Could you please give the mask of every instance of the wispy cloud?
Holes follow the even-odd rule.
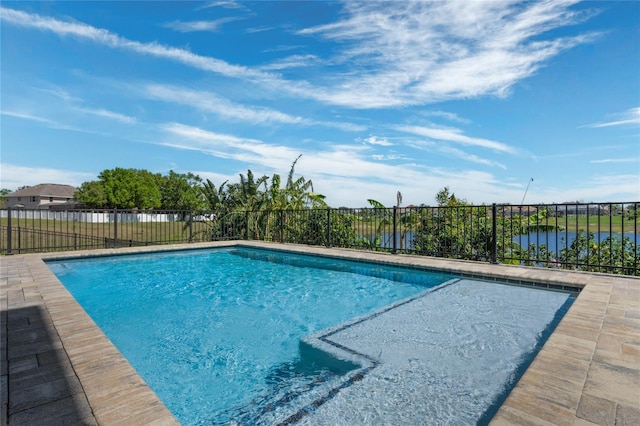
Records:
[[[468,153],[456,148],[452,147],[439,147],[438,150],[439,152],[473,163],[480,164],[492,167],[498,167],[505,170],[508,168],[505,165],[499,162],[477,156],[477,155]]]
[[[274,61],[268,64],[260,66],[260,69],[267,71],[288,69],[295,68],[307,67],[319,64],[320,60],[317,56],[309,54],[304,55],[294,55]]]
[[[293,116],[270,108],[247,106],[237,103],[211,92],[199,91],[166,85],[153,84],[144,86],[144,95],[151,98],[184,105],[203,111],[212,112],[219,116],[257,124],[267,124],[272,123],[291,124],[307,126],[318,125],[328,127],[339,128],[346,131],[361,131],[367,128],[363,126],[349,123],[317,121],[298,116]]]
[[[34,89],[54,96],[65,101],[74,103],[78,102],[82,102],[82,99],[73,96],[64,89],[57,87],[51,88],[36,88]]]
[[[589,162],[593,164],[610,163],[633,163],[640,162],[640,158],[636,157],[636,158],[631,157],[633,158],[622,158],[608,159],[592,160]]]
[[[264,82],[276,79],[276,76],[244,67],[230,64],[225,61],[214,58],[198,55],[186,50],[167,46],[156,43],[143,43],[127,39],[114,34],[107,30],[98,28],[82,23],[68,22],[7,8],[0,7],[0,19],[6,23],[52,32],[60,36],[69,36],[89,40],[113,48],[122,49],[169,60],[199,69],[218,73],[226,76],[239,78],[258,79]]]
[[[465,124],[469,124],[470,120],[463,118],[458,115],[454,113],[443,111],[433,110],[435,111],[425,111],[421,114],[428,117],[434,116],[432,117],[438,117],[446,119],[446,120]]]
[[[299,49],[302,46],[298,45],[276,45],[262,50],[263,53],[277,52],[281,52]],[[249,29],[248,32],[259,32],[268,30],[273,28],[274,27],[270,27],[266,28],[260,29],[254,31],[254,30]]]
[[[37,116],[29,113],[0,110],[0,115],[3,115],[44,124],[51,129],[57,130],[61,130],[85,133],[94,134],[104,134],[102,133],[91,130],[80,128],[62,123],[48,118]]]
[[[251,164],[266,165],[272,162],[268,167],[284,168],[300,154],[299,150],[284,146],[267,144],[260,140],[248,138],[243,138],[231,135],[208,131],[197,127],[176,123],[170,123],[160,126],[167,134],[178,137],[177,141],[169,140],[160,144],[179,149],[198,151],[209,155],[213,155],[220,158],[237,160]]]
[[[516,149],[503,143],[487,139],[470,137],[463,134],[460,129],[450,128],[434,128],[419,126],[397,126],[396,130],[428,138],[432,140],[450,142],[471,146],[476,146],[489,149],[500,152],[514,153]]]
[[[52,120],[45,118],[26,113],[10,111],[2,110],[0,113],[2,115],[27,120],[41,123],[46,124],[51,126],[59,124]]]
[[[386,138],[380,138],[373,135],[369,137],[364,139],[358,139],[356,140],[361,140],[366,143],[371,145],[386,146],[390,146],[395,145]]]
[[[277,27],[267,26],[260,26],[262,27],[258,27],[248,28],[247,27],[246,32],[250,34],[265,32],[275,30],[276,28]],[[265,51],[269,51],[267,48]]]
[[[294,116],[271,109],[267,108],[248,107],[231,101],[214,93],[187,89],[166,85],[153,84],[145,86],[144,90],[144,94],[151,98],[189,106],[203,111],[212,112],[220,116],[255,123],[271,123],[304,124],[306,120],[302,117],[298,116]]]
[[[199,10],[209,8],[219,7],[229,9],[240,9],[244,8],[244,6],[238,2],[234,1],[211,1],[202,6],[197,9]]]
[[[106,118],[112,119],[118,121],[128,124],[135,124],[137,120],[133,117],[128,116],[115,112],[103,109],[79,108],[74,108],[77,110],[84,113]]]
[[[166,28],[169,28],[181,32],[196,32],[203,31],[214,32],[219,31],[220,27],[224,24],[242,19],[237,17],[227,17],[215,20],[207,21],[175,21],[162,25]]]
[[[340,43],[344,48],[331,58],[335,63],[352,64],[353,74],[345,79],[333,81],[333,88],[317,95],[325,101],[359,108],[422,104],[443,100],[475,97],[485,95],[506,96],[515,83],[532,75],[548,60],[562,51],[594,39],[597,34],[583,34],[564,38],[550,36],[548,31],[580,22],[591,17],[589,13],[578,14],[570,9],[574,1],[520,3],[506,2],[429,2],[423,1],[377,2],[347,1],[345,5],[346,17],[338,22],[300,30],[299,35],[315,36]]]
[[[374,160],[380,161],[401,160],[407,160],[409,159],[405,156],[401,154],[388,154],[384,155],[380,154],[375,154],[370,157]]]
[[[615,120],[605,122],[590,124],[581,127],[598,128],[618,126],[635,126],[640,125],[640,107],[634,107],[636,108],[631,108],[621,113],[613,114],[612,116]]]

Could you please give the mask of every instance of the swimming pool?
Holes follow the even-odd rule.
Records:
[[[400,300],[412,297],[451,279],[451,275],[439,273],[427,274],[422,271],[242,248],[195,251],[50,262],[49,266],[174,414],[183,424],[211,424],[228,422],[257,423],[270,418],[275,408],[281,411],[283,405],[295,405],[310,393],[322,394],[327,389],[336,389],[343,381],[344,373],[360,366],[347,362],[338,362],[300,356],[299,341],[305,336]],[[564,304],[560,297],[549,311],[550,316],[543,328],[556,319],[556,313]],[[539,342],[528,343],[533,350]]]

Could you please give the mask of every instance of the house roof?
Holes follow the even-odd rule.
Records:
[[[48,197],[52,197],[73,198],[76,188],[72,186],[59,184],[46,183],[36,185],[24,188],[6,195],[5,197],[28,197],[33,196]]]

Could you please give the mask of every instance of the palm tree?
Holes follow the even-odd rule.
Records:
[[[222,238],[226,238],[231,237],[224,230],[228,214],[228,205],[229,193],[225,191],[225,187],[228,181],[223,182],[218,188],[211,180],[207,179],[200,188],[200,195],[207,207],[207,211],[202,214],[204,221],[208,226],[208,231],[211,239]]]
[[[229,185],[229,203],[233,210],[245,212],[247,236],[260,238],[260,234],[258,226],[258,221],[255,213],[260,211],[265,204],[265,191],[260,189],[261,186],[265,186],[269,176],[264,175],[256,180],[252,172],[249,168],[246,177],[240,172],[240,182],[235,184]]]
[[[211,215],[221,214],[227,203],[229,195],[224,189],[225,185],[227,185],[228,181],[223,182],[217,189],[215,185],[211,180],[207,179],[200,188],[200,193],[206,204]]]
[[[285,187],[281,189],[281,178],[279,174],[274,174],[271,180],[271,184],[266,192],[265,208],[268,212],[275,211],[279,211],[279,218],[267,213],[263,221],[266,231],[265,235],[269,237],[269,229],[273,229],[273,233],[279,234],[282,239],[282,234],[286,229],[291,227],[287,211],[296,210],[295,217],[300,222],[300,211],[311,208],[327,207],[323,195],[313,192],[313,184],[311,180],[307,180],[302,176],[294,180],[295,166],[302,155],[299,155],[293,162],[289,171]],[[300,229],[301,222],[297,224],[296,228]]]

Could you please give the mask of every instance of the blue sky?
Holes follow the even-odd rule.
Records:
[[[79,185],[114,167],[145,169],[160,174],[193,172],[219,185],[227,179],[237,183],[239,172],[286,176],[293,161],[301,154],[295,173],[311,180],[331,206],[365,207],[369,198],[394,206],[398,190],[403,194],[403,205],[435,204],[434,194],[447,185],[457,196],[474,203],[521,203],[526,191],[525,203],[580,201],[640,201],[640,2],[580,2],[555,0],[547,2],[472,1],[324,2],[269,1],[255,2],[1,2],[1,187],[10,189],[47,182]]]

